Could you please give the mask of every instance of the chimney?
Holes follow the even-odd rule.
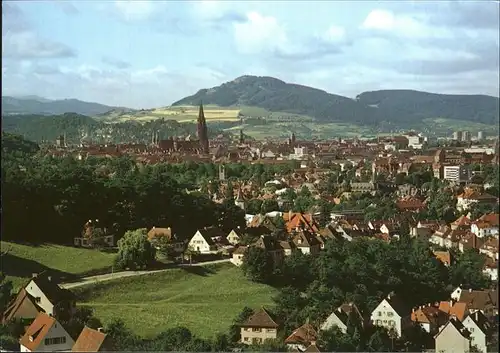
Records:
[[[472,291],[472,288],[469,288],[469,293],[473,292]]]
[[[99,327],[98,329],[97,327],[97,331],[102,333],[103,331],[104,333],[104,328],[103,327]]]
[[[47,277],[47,278],[50,283],[52,281],[52,277],[50,276]]]
[[[428,307],[432,306],[431,305],[431,303],[428,303]]]
[[[479,310],[475,312],[475,318],[477,322],[479,319]]]
[[[415,308],[412,308],[412,313],[416,312],[415,311]]]
[[[32,273],[32,278],[37,278],[38,274],[36,273]]]

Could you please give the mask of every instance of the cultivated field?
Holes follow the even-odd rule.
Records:
[[[7,279],[12,281],[15,289],[23,285],[32,275],[32,273],[37,273],[47,270],[55,280],[65,280],[72,279],[80,275],[91,274],[95,271],[103,270],[110,271],[111,269],[114,254],[91,250],[57,245],[45,244],[35,246],[18,244],[9,242],[1,241],[1,252],[9,251],[2,258],[1,270],[7,277]]]
[[[124,122],[128,120],[143,122],[151,121],[163,118],[167,120],[176,120],[180,122],[194,122],[198,119],[199,106],[176,106],[174,107],[165,107],[148,110],[134,112],[132,113],[110,112],[109,114],[95,117],[98,120],[114,123]],[[241,109],[231,108],[226,108],[209,105],[205,105],[204,108],[204,114],[207,122],[214,121],[237,121]]]
[[[231,264],[221,264],[203,267],[199,266],[172,270],[161,273],[121,279],[80,288],[74,290],[80,299],[78,304],[94,308],[95,316],[105,324],[119,317],[136,333],[144,337],[151,337],[168,328],[179,326],[185,326],[201,337],[212,337],[218,332],[227,331],[233,320],[246,305],[255,308],[271,304],[271,297],[277,292],[272,287],[253,283],[245,279],[240,269]]]

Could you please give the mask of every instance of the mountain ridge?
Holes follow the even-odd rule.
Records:
[[[42,97],[36,96],[12,97],[14,96],[2,96],[2,115],[19,115],[28,114],[51,115],[57,115],[67,113],[77,113],[77,114],[90,116],[103,114],[115,109],[119,109],[133,111],[132,109],[120,107],[109,106],[98,103],[82,101],[74,98],[57,100],[50,100]]]
[[[353,99],[308,86],[290,83],[268,76],[257,76],[245,75],[215,87],[198,90],[195,94],[174,102],[171,106],[184,105],[198,105],[202,100],[204,104],[215,104],[222,107],[239,106],[254,106],[266,109],[272,112],[281,112],[306,115],[322,122],[341,122],[374,125],[384,122],[398,124],[410,121],[421,121],[427,118],[443,118],[491,124],[498,124],[499,110],[499,98],[486,95],[460,95],[433,93],[422,91],[405,89],[397,90],[382,90],[362,92]]]

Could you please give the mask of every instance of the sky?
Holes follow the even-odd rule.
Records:
[[[15,96],[36,95],[52,99],[74,98],[111,105],[138,108],[166,106],[203,88],[214,87],[243,75],[273,76],[287,82],[305,85],[353,98],[361,92],[384,89],[411,89],[450,94],[483,94],[499,96],[499,2],[491,0],[461,2],[457,1],[327,1],[144,1],[2,1],[2,94]]]

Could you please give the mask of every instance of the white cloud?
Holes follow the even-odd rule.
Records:
[[[264,16],[256,12],[249,12],[247,15],[247,21],[242,23],[233,23],[234,37],[238,49],[241,53],[248,54],[254,54],[261,53],[264,51],[285,50],[288,42],[286,31],[278,22],[276,18],[271,16]]]
[[[155,9],[151,1],[145,0],[115,0],[115,6],[118,11],[123,18],[128,21],[139,21],[148,19],[149,17],[155,13]]]
[[[342,40],[345,38],[346,32],[344,28],[339,26],[331,25],[325,32],[322,36],[323,39],[330,42],[334,42]]]
[[[365,19],[361,26],[362,29],[368,30],[372,30],[390,33],[394,35],[415,38],[426,38],[433,37],[448,38],[452,36],[452,32],[445,28],[437,26],[430,26],[425,23],[421,17],[416,15],[402,14],[398,15],[388,10],[377,9],[370,12]]]

